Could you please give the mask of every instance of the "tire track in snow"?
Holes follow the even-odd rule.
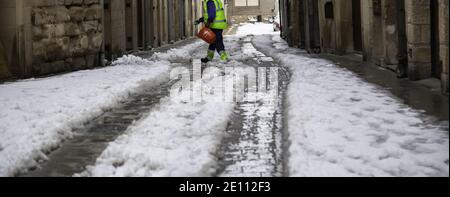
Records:
[[[122,104],[114,108],[88,123],[83,128],[75,129],[74,133],[74,137],[63,143],[61,147],[51,153],[47,157],[47,161],[42,161],[41,166],[26,173],[18,176],[39,177],[65,177],[74,175],[72,174],[83,172],[88,165],[94,164],[97,158],[109,144],[126,131],[128,127],[141,118],[154,106],[160,102],[160,100],[169,94],[169,89],[175,81],[171,81],[156,87],[148,83],[146,87],[142,87],[143,90],[138,93],[133,95],[126,101],[122,102]]]
[[[277,86],[280,92],[277,99],[267,95],[259,93],[246,93],[246,99],[250,96],[257,96],[258,100],[244,100],[237,105],[228,125],[226,135],[218,152],[219,162],[220,166],[218,170],[217,176],[228,177],[277,177],[283,175],[282,141],[283,137],[282,130],[283,115],[282,108],[283,94],[286,88],[288,80],[287,72],[281,68],[279,70],[282,74]],[[248,36],[243,39],[242,51],[245,64],[254,68],[263,67],[278,67],[271,58],[266,56],[255,49],[251,43],[252,37]],[[265,84],[269,87],[272,84]]]

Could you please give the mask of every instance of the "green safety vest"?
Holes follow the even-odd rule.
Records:
[[[228,24],[226,18],[225,12],[223,6],[222,0],[211,0],[214,2],[216,9],[216,17],[213,23],[211,25],[210,23],[210,28],[217,29],[221,29],[223,30],[228,28]],[[204,0],[203,6],[204,8],[204,18],[205,22],[207,22],[209,18],[208,13],[208,8],[207,4],[209,0]]]

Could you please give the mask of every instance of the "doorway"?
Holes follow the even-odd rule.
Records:
[[[155,48],[161,46],[162,42],[162,38],[161,31],[162,33],[161,22],[161,0],[153,0],[153,25],[152,23],[154,33],[153,34],[153,47]]]
[[[144,11],[143,15],[144,19],[144,49],[147,50],[153,48],[154,42],[154,32],[153,27],[154,29],[153,23],[154,11],[153,2],[155,0],[144,0]]]
[[[440,55],[439,24],[439,5],[437,0],[430,0],[430,16],[431,22],[430,20],[431,28],[431,42],[430,40],[431,48],[431,54],[432,72],[432,76],[440,79],[441,78],[442,68],[442,64],[440,60]]]
[[[186,22],[189,20],[186,20],[187,13],[186,12],[186,1],[180,1],[180,13],[181,11],[180,18],[180,39],[185,39],[186,37],[186,31],[187,33],[186,26]]]
[[[138,0],[137,3],[137,42],[137,46],[139,50],[143,50],[144,48],[144,26],[145,28],[144,18],[145,8],[143,2],[143,0]]]
[[[308,0],[308,6],[309,14],[308,12],[309,24],[309,50],[314,53],[319,53],[321,52],[320,47],[320,34],[319,13],[319,2],[316,0]]]
[[[134,29],[135,25],[134,27],[133,7],[133,3],[132,0],[126,0],[125,3],[125,23],[126,43],[126,49],[127,51],[131,51],[135,49],[135,40],[136,38],[134,34],[135,33]]]
[[[11,73],[9,71],[7,61],[5,54],[5,50],[4,49],[1,40],[0,42],[0,80],[11,76]]]
[[[174,21],[174,4],[173,0],[168,0],[167,3],[167,24],[166,24],[168,31],[168,42],[170,43],[174,43],[176,34],[176,31],[174,27],[175,26]]]
[[[103,16],[104,22],[104,27],[105,31],[104,32],[104,36],[105,58],[110,61],[113,59],[112,48],[112,39],[111,28],[112,30],[111,23],[111,5],[110,0],[104,0],[104,5],[103,3],[104,10],[103,15],[104,13],[104,18]]]
[[[357,51],[361,52],[363,50],[362,39],[362,26],[361,21],[362,23],[361,16],[361,0],[352,0],[352,10],[353,30],[353,36],[354,50]]]
[[[305,34],[306,34],[305,22],[303,19],[305,18],[304,5],[304,0],[300,0],[298,3],[298,10],[299,18],[298,16],[299,35],[300,33],[299,42],[299,48],[304,49],[305,49],[305,45],[306,45],[305,41],[306,39]]]
[[[291,24],[292,19],[291,18],[291,9],[290,5],[292,0],[285,0],[285,10],[286,10],[285,14],[286,18],[285,18],[286,23],[283,30],[285,30],[285,35],[287,39],[289,46],[292,46],[292,40],[290,28],[289,28]]]
[[[406,23],[405,0],[396,0],[396,7],[397,19],[398,41],[398,52],[397,56],[398,60],[398,65],[396,70],[397,74],[397,77],[402,78],[408,77],[408,53],[407,44]]]

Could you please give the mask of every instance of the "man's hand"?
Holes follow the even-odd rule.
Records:
[[[196,25],[200,25],[199,24],[204,22],[204,18],[203,17],[201,18],[197,20],[196,20],[194,24]]]

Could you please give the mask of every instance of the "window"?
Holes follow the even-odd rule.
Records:
[[[256,6],[259,6],[259,0],[235,0],[235,6],[238,7]]]
[[[325,5],[325,18],[328,19],[333,19],[334,17],[334,13],[333,2],[329,1],[331,2],[327,2]]]

